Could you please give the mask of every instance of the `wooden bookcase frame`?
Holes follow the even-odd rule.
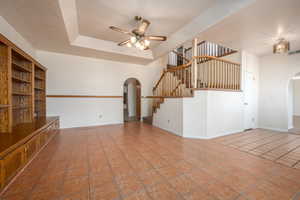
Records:
[[[0,132],[11,132],[13,126],[23,123],[31,122],[37,118],[46,116],[46,73],[47,69],[29,55],[23,51],[1,34],[0,35]]]

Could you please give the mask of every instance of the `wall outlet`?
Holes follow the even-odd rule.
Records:
[[[102,119],[103,117],[104,116],[100,114],[99,117],[99,119]]]
[[[170,123],[170,120],[168,120],[168,123]]]

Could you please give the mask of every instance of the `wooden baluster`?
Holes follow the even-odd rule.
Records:
[[[222,68],[222,75],[223,73],[222,78],[222,88],[225,89],[225,83],[226,77],[225,64],[222,60],[221,62]]]
[[[234,65],[235,75],[235,84],[233,85],[235,85],[234,89],[237,90],[237,70],[236,65]]]
[[[230,74],[229,72],[230,78],[229,77],[230,84],[229,82],[230,88],[231,90],[232,88],[233,75],[232,77],[233,73],[232,70],[232,66],[229,62],[229,70]]]

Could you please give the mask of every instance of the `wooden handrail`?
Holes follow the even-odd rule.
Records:
[[[227,63],[236,65],[240,65],[240,64],[235,62],[229,61],[228,60],[217,57],[211,56],[195,56],[197,57],[193,57],[192,60],[195,59],[204,58],[208,58],[220,61]]]
[[[47,98],[123,98],[123,96],[104,96],[88,95],[46,95]]]
[[[154,91],[156,89],[161,81],[165,75],[167,70],[164,70],[163,73],[158,81],[155,85],[153,89]]]

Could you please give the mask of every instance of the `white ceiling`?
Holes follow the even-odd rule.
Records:
[[[197,36],[201,39],[211,40],[238,49],[244,49],[259,55],[264,55],[270,53],[274,39],[278,37],[279,33],[291,41],[292,50],[300,47],[300,13],[300,0],[188,0],[114,0],[13,0],[0,2],[0,14],[23,36],[37,49],[113,60],[125,62],[140,63],[148,63],[155,58],[164,54],[173,48]],[[134,15],[140,15],[150,20],[152,24],[149,29],[150,34],[164,35],[168,36],[168,41],[156,43],[151,51],[143,52],[132,48],[118,47],[116,43],[128,38],[123,35],[109,30],[108,26],[112,25],[131,30],[134,26]]]
[[[110,1],[90,0],[87,4],[86,0],[76,0],[77,10],[78,15],[79,33],[83,35],[109,41],[120,42],[129,38],[127,36],[113,31],[108,28],[110,26],[115,26],[129,30],[136,28],[136,23],[133,16],[141,16],[149,20],[151,24],[146,34],[159,35],[165,35],[169,36],[189,22],[205,10],[214,5],[217,0],[189,0],[188,2],[181,0],[125,0],[108,0]]]
[[[264,55],[271,54],[273,45],[278,39],[282,37],[290,41],[291,45],[291,50],[295,50],[300,49],[300,0],[259,0],[251,5],[225,19],[221,22],[198,35],[201,40],[208,40],[223,44],[236,49],[243,49],[261,56]]]

